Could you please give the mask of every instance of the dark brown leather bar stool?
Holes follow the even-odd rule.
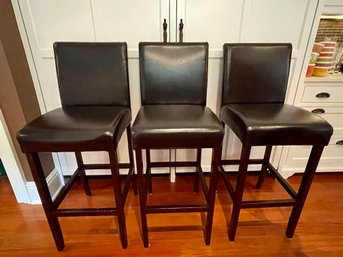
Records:
[[[127,237],[124,210],[125,201],[134,172],[133,153],[131,142],[131,131],[130,126],[131,116],[128,78],[127,49],[126,43],[61,43],[54,43],[54,48],[58,82],[62,107],[48,112],[42,115],[24,127],[17,135],[22,151],[26,154],[57,249],[61,251],[64,247],[64,241],[58,217],[114,215],[118,217],[120,236],[123,249],[127,247]],[[84,169],[111,169],[115,200],[115,208],[80,208],[66,209],[58,208],[61,203],[77,178],[81,177],[87,195],[91,195]],[[40,152],[75,152],[78,168],[53,202],[44,175],[38,153]],[[80,154],[85,151],[104,151],[108,152],[110,164],[84,164]],[[127,134],[130,163],[118,163],[117,150],[118,142],[126,128]],[[119,172],[120,168],[130,169],[122,191]]]
[[[229,228],[229,240],[234,241],[241,208],[251,208],[289,206],[293,206],[286,232],[286,237],[292,238],[314,176],[323,149],[328,143],[333,132],[332,126],[320,117],[301,108],[284,103],[290,66],[292,48],[291,44],[224,44],[224,73],[222,97],[221,119],[236,135],[242,143],[242,147],[240,160],[221,160],[221,165],[239,164],[238,176],[235,190],[226,177],[223,165],[220,168],[222,176],[233,202],[233,206]],[[312,148],[299,190],[296,192],[278,172],[269,161],[273,145],[310,145]],[[247,172],[248,164],[263,164],[256,188],[260,188],[267,173],[275,177],[290,195],[290,199],[247,201],[242,201]],[[259,160],[249,158],[252,146],[266,146],[264,158]]]
[[[216,186],[219,174],[218,169],[221,153],[221,147],[224,132],[219,119],[206,105],[208,54],[208,43],[186,43],[182,44],[176,43],[139,43],[141,96],[142,106],[138,113],[132,128],[132,138],[136,156],[140,203],[141,221],[144,246],[149,247],[147,218],[147,214],[156,213],[189,212],[207,212],[205,230],[205,243],[209,245],[211,236]],[[195,166],[206,198],[206,203],[195,205],[147,205],[147,194],[150,177],[145,181],[143,173],[142,152],[145,148],[147,155],[147,168],[146,175],[150,175],[150,169],[154,167],[183,167]],[[174,149],[181,148],[185,149],[190,148],[197,149],[197,161],[177,162],[151,162],[149,156],[149,149],[167,149]],[[209,189],[202,172],[200,161],[201,157],[201,148],[213,148]]]

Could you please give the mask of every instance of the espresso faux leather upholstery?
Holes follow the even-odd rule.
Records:
[[[118,106],[75,106],[71,107],[58,108],[39,117],[27,125],[19,132],[17,138],[22,148],[23,152],[42,151],[75,151],[81,148],[87,149],[89,151],[104,151],[111,148],[115,149],[123,132],[130,123],[131,117],[129,108]]]
[[[184,43],[180,44],[176,43],[167,44],[163,43],[139,43],[140,66],[141,94],[142,105],[155,104],[189,104],[206,105],[207,82],[207,78],[208,54],[208,43]]]
[[[236,232],[241,208],[257,208],[270,207],[293,206],[286,230],[286,236],[290,238],[293,236],[315,173],[324,148],[328,144],[333,132],[332,126],[319,116],[315,114],[296,106],[284,104],[290,67],[292,48],[291,44],[269,43],[264,44],[258,43],[224,44],[224,62],[221,117],[222,122],[228,126],[240,140],[242,144],[240,159],[221,159],[220,171],[233,203],[228,234],[230,242],[235,240]],[[270,161],[273,147],[280,145],[310,145],[311,149],[300,186],[297,193]],[[261,188],[266,175],[269,174],[275,178],[289,195],[290,199],[261,199],[257,196],[254,200],[247,201],[243,200],[243,196],[249,164],[260,164],[261,168],[256,186],[257,189]],[[225,165],[239,164],[236,184],[234,188],[226,175]],[[264,156],[260,159],[251,159],[250,154],[253,146],[265,146]]]
[[[292,48],[291,44],[243,44],[224,44],[224,73],[222,99],[222,105],[234,103],[283,103],[285,98],[291,59],[291,52]]]
[[[122,247],[127,249],[127,236],[124,209],[131,182],[132,182],[135,195],[137,190],[135,181],[132,144],[131,139],[131,117],[126,43],[96,43],[58,42],[54,45],[55,60],[60,97],[62,107],[47,112],[28,124],[17,133],[17,138],[22,150],[26,155],[33,177],[37,187],[56,247],[61,252],[65,247],[63,235],[58,218],[73,216],[118,216],[118,229]],[[113,207],[94,208],[90,206],[85,208],[59,208],[61,203],[77,179],[81,179],[86,194],[91,197],[91,193],[85,170],[109,169],[111,173],[111,182],[113,186],[114,200]],[[74,152],[77,169],[56,194],[56,198],[52,199],[42,167],[39,156],[39,152]],[[101,151],[108,153],[109,163],[84,163],[82,152]],[[125,163],[118,161],[117,147],[124,130],[126,130],[128,146],[129,162]],[[129,169],[125,181],[121,180],[119,170],[122,168]]]
[[[50,151],[73,151],[79,147],[85,147],[90,151],[96,150],[115,149],[124,130],[130,123],[131,117],[127,65],[127,48],[125,43],[87,43],[59,42],[54,44],[54,50],[56,57],[56,67],[62,107],[46,113],[30,123],[17,133],[17,137],[23,152]]]
[[[223,121],[230,126],[230,127],[240,139],[243,144],[256,146],[261,145],[309,145],[316,144],[327,145],[330,139],[332,132],[331,126],[319,116],[300,108],[290,105],[269,103],[271,104],[229,104],[222,107],[220,116]]]
[[[203,212],[207,214],[204,234],[206,246],[210,243],[212,228],[216,186],[219,174],[218,170],[224,133],[220,120],[206,105],[208,62],[208,43],[139,43],[141,99],[142,105],[132,127],[132,133],[133,147],[136,153],[136,164],[139,189],[141,222],[144,247],[149,247],[147,214],[152,213],[185,212]],[[147,192],[152,193],[151,169],[155,167],[195,167],[196,173],[194,184],[194,192],[198,191],[200,180],[204,193],[206,202],[202,204],[193,204],[187,203],[183,205],[173,204],[158,206],[149,205],[147,201]],[[159,162],[150,160],[150,149],[169,149],[185,148],[197,149],[196,160]],[[212,148],[211,174],[209,186],[207,184],[201,166],[201,160],[202,148]],[[143,174],[143,150],[145,151],[146,163],[146,172]]]
[[[283,104],[284,103],[289,73],[292,47],[291,44],[224,44],[224,78],[223,83],[222,106],[220,117],[236,134],[244,144],[251,145],[309,145],[318,144],[327,145],[333,132],[332,127],[327,122],[317,115],[307,111],[299,107]]]
[[[127,51],[125,43],[91,43],[57,42],[53,45],[56,58],[56,66],[59,89],[62,106],[107,105],[112,105],[130,107],[130,102],[127,65]]]
[[[134,148],[165,148],[182,147],[186,148],[209,147],[207,148],[217,147],[221,145],[224,132],[220,122],[216,116],[208,107],[196,105],[145,105],[140,109],[133,125],[133,131],[132,135]]]
[[[205,107],[206,103],[207,81],[208,53],[208,43],[171,43],[167,44],[163,43],[139,43],[140,55],[140,74],[142,107],[139,111],[132,128],[133,149],[156,148],[172,148],[183,147],[187,148],[202,147],[215,147],[221,145],[224,132],[219,120],[217,117],[209,108]]]

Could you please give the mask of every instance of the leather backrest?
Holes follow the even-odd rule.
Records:
[[[283,44],[277,43],[268,43],[264,44],[258,43],[240,43],[236,44],[224,44],[224,68],[223,77],[222,100],[222,106],[231,103],[284,103],[289,74],[292,48],[292,45],[288,43]]]
[[[59,89],[62,106],[85,106],[94,105],[98,106],[107,105],[130,106],[127,55],[127,47],[126,43],[88,43],[66,42],[55,42],[54,47],[55,59]]]
[[[140,76],[141,94],[142,105],[153,104],[185,104],[206,105],[208,57],[208,43],[139,43]]]

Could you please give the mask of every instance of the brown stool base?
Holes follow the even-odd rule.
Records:
[[[207,185],[200,163],[201,151],[199,148],[196,162],[151,162],[148,148],[147,151],[148,161],[146,175],[144,178],[143,172],[142,151],[141,149],[135,150],[136,154],[137,170],[140,204],[142,234],[144,247],[149,247],[148,231],[147,218],[147,214],[160,213],[172,213],[195,212],[205,212],[207,213],[205,229],[205,244],[208,245],[210,244],[212,228],[215,197],[219,174],[218,168],[221,154],[221,148],[214,148],[212,154],[211,175],[209,188]],[[147,196],[148,192],[152,192],[150,169],[154,167],[196,167],[197,174],[195,180],[194,191],[198,190],[198,184],[200,179],[206,200],[206,204],[190,205],[170,205],[156,206],[158,205],[151,206],[147,205]]]
[[[137,188],[135,178],[133,160],[133,154],[131,146],[131,132],[129,126],[127,130],[129,145],[129,155],[130,163],[118,163],[117,152],[116,150],[108,152],[110,161],[110,164],[84,164],[82,158],[81,152],[75,152],[78,167],[74,173],[58,194],[54,201],[52,200],[42,167],[38,153],[26,153],[27,159],[42,202],[43,207],[58,251],[62,251],[65,248],[63,236],[59,222],[57,217],[88,216],[117,216],[118,220],[121,244],[123,248],[127,248],[127,236],[124,209],[125,201],[132,181],[134,193],[137,194]],[[116,205],[116,208],[74,208],[60,209],[58,208],[78,177],[81,179],[86,195],[90,196],[91,193],[85,173],[87,169],[110,169]],[[121,188],[119,169],[129,169],[127,177],[124,183],[123,191]]]
[[[279,207],[284,206],[293,206],[286,231],[286,236],[289,238],[293,237],[303,207],[312,182],[318,164],[323,150],[324,146],[312,146],[312,150],[298,191],[297,193],[273,166],[269,161],[271,150],[271,146],[266,147],[265,155],[263,159],[249,159],[251,148],[251,146],[243,146],[242,148],[240,160],[221,160],[219,169],[225,184],[233,203],[233,206],[230,223],[228,231],[229,240],[234,242],[236,233],[240,211],[240,209],[249,208]],[[253,201],[242,201],[244,188],[247,174],[247,170],[248,164],[263,164],[256,188],[260,188],[262,186],[263,180],[268,171],[276,179],[287,192],[292,199],[263,200]],[[236,165],[239,164],[239,168],[236,186],[235,190],[226,177],[223,165]]]

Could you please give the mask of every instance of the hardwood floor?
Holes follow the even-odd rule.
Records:
[[[317,174],[314,181],[293,239],[286,238],[285,231],[291,208],[246,209],[241,211],[240,219],[235,242],[228,242],[227,231],[231,202],[222,184],[219,186],[215,211],[211,246],[205,246],[203,239],[201,220],[201,215],[197,213],[183,214],[163,214],[149,215],[148,220],[149,226],[150,248],[144,249],[140,235],[138,197],[129,192],[126,206],[128,241],[128,246],[125,250],[121,248],[116,221],[113,217],[83,217],[61,218],[61,224],[64,235],[66,247],[63,252],[58,252],[55,247],[41,205],[17,204],[6,177],[0,177],[0,256],[151,256],[221,256],[264,257],[268,256],[289,257],[343,257],[343,174]],[[202,194],[197,195],[192,193],[192,180],[187,176],[177,176],[177,183],[170,186],[167,177],[154,178],[154,195],[149,197],[149,201],[156,203],[167,203],[170,198],[168,192],[174,192],[173,201],[194,202],[202,200]],[[63,203],[63,207],[74,206],[111,206],[113,201],[113,194],[108,180],[100,179],[91,179],[90,184],[93,193],[93,197],[86,197],[78,182]],[[259,193],[259,198],[287,196],[278,184],[268,177]],[[256,181],[256,177],[250,176],[247,183],[245,198],[257,198],[253,185]],[[289,180],[295,187],[300,182],[300,176],[293,176]]]

